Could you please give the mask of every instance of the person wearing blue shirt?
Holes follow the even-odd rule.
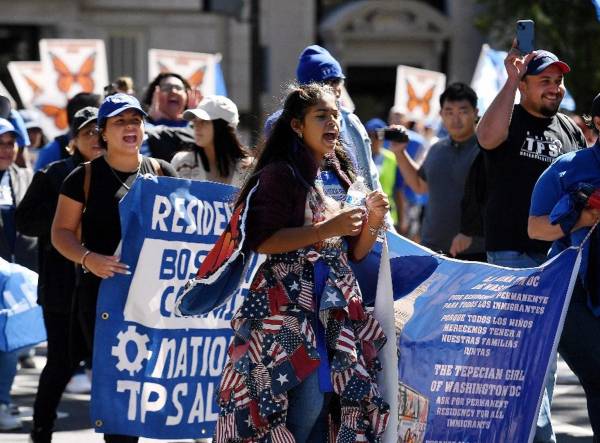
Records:
[[[600,221],[600,209],[587,207],[585,197],[591,190],[600,188],[600,144],[598,140],[594,146],[560,156],[539,178],[533,191],[528,222],[528,233],[531,238],[553,242],[550,252],[551,257],[570,246],[582,246],[582,259],[578,277],[567,312],[558,350],[573,372],[577,375],[586,394],[589,418],[594,434],[595,443],[600,437],[600,344],[597,339],[600,335],[600,288],[598,276],[598,266],[600,255],[600,237],[597,226],[590,235],[591,227]],[[600,93],[593,100],[590,123],[597,134],[600,130]]]

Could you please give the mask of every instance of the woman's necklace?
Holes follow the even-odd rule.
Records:
[[[109,168],[113,175],[122,186],[128,191],[130,190],[130,185],[128,185],[122,180],[121,179],[117,173],[110,165],[107,160],[106,164],[110,167]],[[135,176],[134,181],[139,176],[141,167],[141,161],[138,165],[137,169],[134,171],[136,175]]]

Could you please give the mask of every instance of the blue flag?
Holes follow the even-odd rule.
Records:
[[[8,262],[0,257],[0,351],[9,352],[20,348],[37,344],[46,340],[46,334],[41,307],[37,303],[37,286],[38,274],[20,265]]]

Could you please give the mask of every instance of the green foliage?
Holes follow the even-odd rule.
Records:
[[[572,71],[566,75],[565,82],[576,102],[578,113],[587,113],[596,94],[600,93],[600,23],[597,19],[596,12],[591,0],[477,0],[481,7],[475,24],[488,38],[493,49],[509,50],[514,37],[516,20],[531,19],[535,21],[535,39],[537,48],[552,51],[571,66]]]

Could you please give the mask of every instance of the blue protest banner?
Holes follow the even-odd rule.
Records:
[[[580,262],[578,250],[572,247],[538,268],[512,269],[480,263],[463,262],[437,255],[396,235],[388,233],[396,329],[398,333],[399,368],[399,421],[397,433],[400,442],[532,442],[543,387],[551,358],[555,358],[558,341]]]
[[[176,317],[173,312],[175,300],[186,282],[195,275],[199,265],[226,226],[231,214],[230,202],[237,188],[218,184],[163,177],[157,178],[144,177],[137,180],[120,205],[122,233],[121,260],[131,266],[132,275],[119,275],[102,282],[98,301],[93,368],[93,388],[91,416],[98,432],[134,435],[155,438],[192,438],[211,437],[218,412],[215,399],[231,336],[230,321],[243,296],[239,293],[222,306],[201,317]]]
[[[41,307],[37,303],[37,283],[38,277],[37,273],[17,264],[12,263],[0,258],[0,351],[9,352],[20,348],[37,344],[46,340],[46,334]]]

